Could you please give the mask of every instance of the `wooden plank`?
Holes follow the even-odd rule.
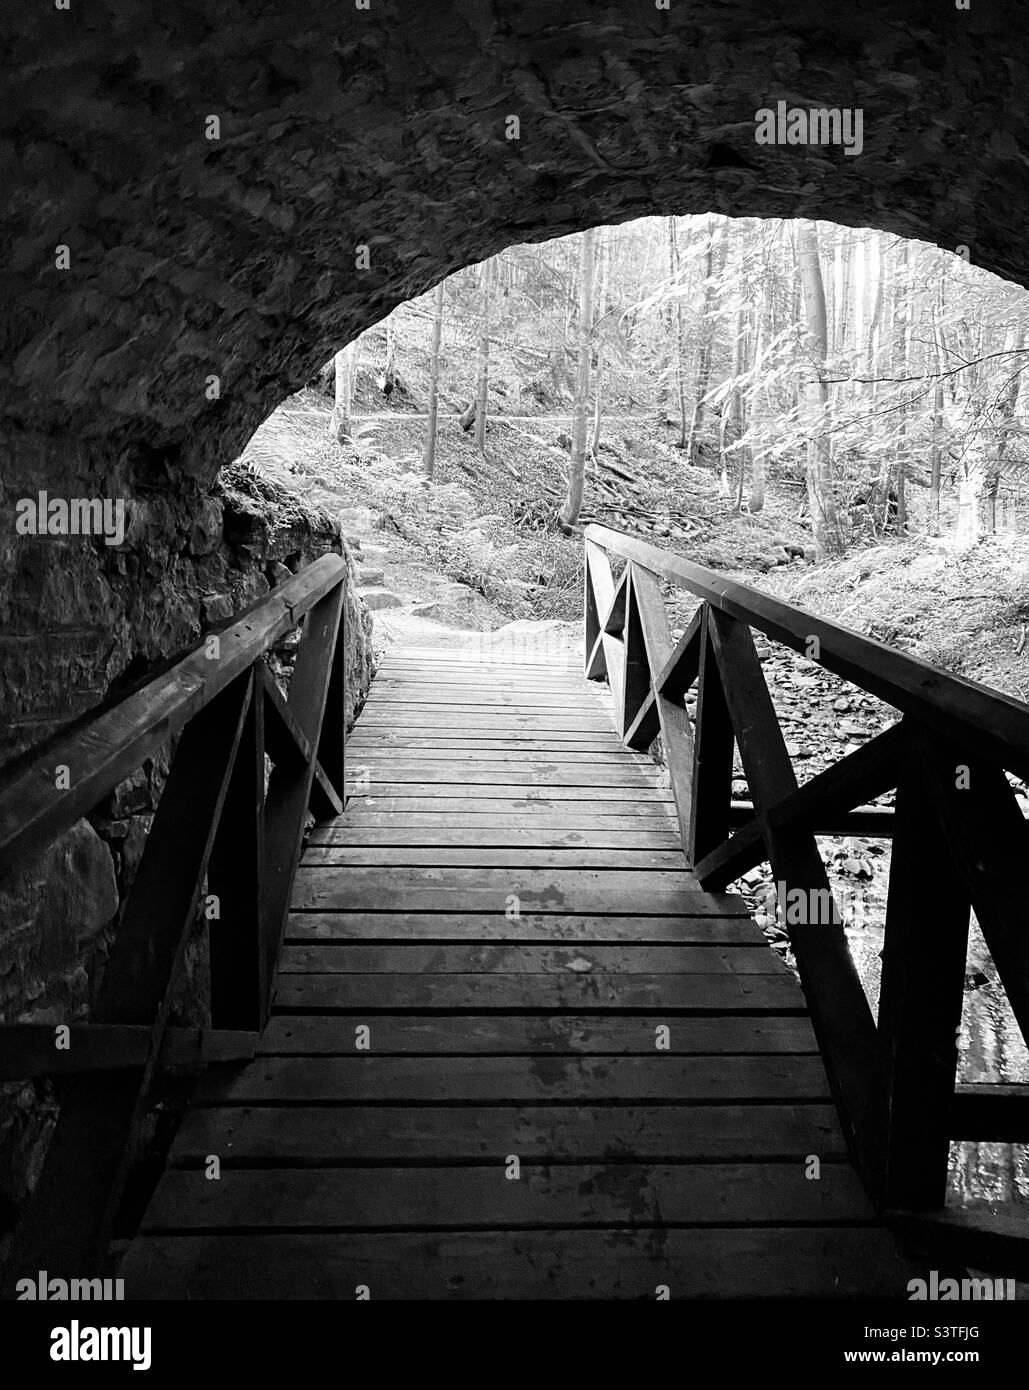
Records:
[[[572,1011],[617,1009],[646,1011],[669,1016],[678,1011],[717,1013],[729,1011],[754,1012],[804,1009],[803,1000],[792,976],[701,975],[637,975],[620,980],[606,976],[442,975],[418,976],[282,975],[277,984],[273,1007],[279,1012],[294,1010],[374,1011],[391,1013],[406,1010],[444,1009],[473,1013],[485,1010]]]
[[[721,911],[711,905],[708,916],[645,916],[541,914],[522,913],[515,923],[499,913],[447,912],[294,912],[288,922],[288,939],[294,942],[308,940],[410,940],[591,941],[670,941],[685,944],[731,944],[764,945],[764,936],[743,910],[735,916],[718,915]]]
[[[356,786],[363,789],[369,783],[374,788],[413,784],[422,788],[432,785],[442,788],[456,786],[534,787],[597,788],[623,796],[633,794],[638,790],[656,791],[667,799],[656,775],[628,766],[595,769],[587,765],[561,765],[527,761],[505,762],[492,765],[485,761],[455,758],[449,763],[406,763],[400,760],[375,763],[355,759],[352,755],[349,770],[350,782],[348,792]]]
[[[477,1106],[271,1107],[194,1108],[186,1117],[174,1141],[169,1164],[177,1168],[204,1164],[209,1153],[223,1153],[231,1166],[260,1163],[341,1164],[349,1161],[409,1163],[420,1160],[496,1162],[497,1156],[515,1152],[524,1162],[619,1162],[626,1158],[712,1162],[798,1160],[815,1151],[828,1163],[846,1159],[846,1150],[832,1106],[814,1103],[809,1105],[629,1106]]]
[[[649,569],[669,582],[688,590],[730,617],[738,618],[804,655],[816,649],[818,663],[928,725],[943,737],[957,740],[1029,778],[1029,715],[1023,702],[953,674],[735,581],[672,555],[646,543],[597,526],[588,527],[586,537],[590,544]]]
[[[767,946],[720,948],[712,946],[581,944],[570,947],[498,943],[447,946],[435,944],[407,943],[369,946],[346,943],[283,946],[280,967],[282,974],[418,973],[465,974],[484,972],[540,974],[587,973],[618,975],[712,973],[771,975],[790,972],[779,956]]]
[[[490,1232],[441,1234],[307,1234],[154,1237],[134,1242],[121,1268],[129,1298],[300,1298],[353,1301],[358,1285],[369,1288],[374,1299],[482,1300],[654,1298],[657,1286],[668,1287],[672,1299],[889,1296],[904,1299],[909,1272],[885,1232],[839,1224],[828,1227],[756,1227],[670,1229],[657,1241],[651,1231],[603,1230]]]
[[[526,690],[545,692],[576,700],[594,698],[597,693],[577,676],[551,677],[540,675],[520,676],[490,672],[485,683],[482,671],[461,676],[445,673],[432,673],[421,671],[407,675],[385,674],[381,670],[374,677],[370,690],[370,698],[375,699],[382,695],[394,697],[409,692],[437,692],[448,697],[452,692],[459,698],[483,693],[485,687],[490,693],[497,692],[508,693]]]
[[[429,756],[444,757],[457,746],[479,751],[495,750],[518,757],[526,753],[539,753],[552,760],[562,760],[566,757],[590,761],[593,754],[603,761],[613,758],[620,760],[627,754],[610,728],[594,734],[572,730],[557,730],[540,737],[515,730],[500,730],[493,734],[486,732],[477,738],[460,729],[442,730],[385,731],[367,734],[363,722],[359,721],[348,740],[348,746],[354,753],[387,755],[391,749],[426,751]]]
[[[616,1224],[633,1227],[724,1224],[728,1215],[736,1223],[825,1223],[866,1220],[872,1214],[855,1176],[848,1165],[824,1163],[817,1183],[805,1179],[803,1163],[636,1165],[627,1162],[613,1167],[579,1164],[544,1166],[522,1162],[519,1181],[506,1180],[503,1155],[488,1166],[242,1170],[224,1167],[218,1184],[208,1181],[203,1171],[175,1169],[165,1172],[145,1217],[144,1232],[232,1227],[257,1230],[479,1229],[553,1226],[568,1227]]]
[[[422,733],[435,730],[468,731],[482,736],[486,733],[514,734],[521,731],[533,737],[549,737],[556,732],[565,732],[575,738],[594,737],[612,732],[610,719],[602,715],[582,711],[548,714],[526,712],[514,709],[501,713],[456,710],[444,706],[427,708],[423,713],[409,709],[392,711],[372,709],[362,712],[361,720],[366,733],[400,733],[412,731]]]
[[[458,804],[458,798],[446,798],[446,806],[431,810],[428,797],[414,810],[405,809],[403,814],[359,809],[348,809],[345,826],[357,832],[371,828],[395,828],[399,831],[421,829],[445,831],[466,830],[470,834],[510,827],[512,831],[550,830],[558,834],[593,831],[612,833],[622,830],[641,833],[674,833],[675,822],[665,813],[643,814],[641,809],[618,803],[619,813],[590,814],[597,809],[597,802],[562,803],[560,808],[532,801],[509,802],[513,809],[505,811],[503,802],[493,803],[491,810],[484,810],[485,802]]]
[[[402,910],[459,911],[536,912],[630,913],[635,910],[660,915],[691,912],[690,892],[696,889],[695,879],[683,872],[656,870],[648,872],[581,870],[448,869],[398,868],[386,872],[361,868],[343,869],[302,867],[297,871],[292,902],[293,910]],[[420,882],[413,875],[425,875]]]
[[[420,855],[437,848],[444,857],[431,862],[447,863],[448,852],[478,853],[480,849],[495,847],[503,854],[539,854],[549,850],[560,852],[577,849],[585,854],[619,847],[628,854],[648,850],[655,853],[674,853],[677,863],[684,863],[674,829],[638,831],[565,830],[537,829],[508,830],[502,826],[496,829],[431,830],[408,827],[406,823],[394,829],[387,827],[369,828],[338,822],[313,827],[308,843],[313,847],[337,847],[347,851],[367,848],[371,852],[393,848],[399,851],[409,847]],[[589,867],[586,861],[580,861],[582,867]]]
[[[406,744],[355,743],[352,738],[347,745],[361,765],[375,769],[393,766],[431,767],[447,771],[451,765],[451,759],[463,749],[465,761],[472,766],[491,768],[512,765],[544,765],[572,771],[579,767],[595,770],[607,768],[617,770],[629,768],[657,775],[656,765],[647,758],[627,756],[625,750],[598,746],[596,751],[565,750],[559,746],[550,749],[546,745],[536,748],[499,744],[494,747],[475,747],[462,740],[456,740],[450,745],[421,746]]]
[[[252,691],[251,679],[245,673],[210,703],[186,727],[175,754],[93,1008],[93,1022],[141,1024],[151,1030],[150,1048],[142,1071],[72,1077],[61,1087],[59,1117],[29,1209],[13,1238],[7,1265],[8,1278],[43,1268],[62,1277],[87,1277],[99,1269],[126,1174],[125,1153],[140,1116],[163,1040],[186,943],[194,923],[198,900]]]
[[[430,686],[412,687],[400,693],[376,692],[369,707],[384,715],[415,713],[425,707],[436,707],[472,713],[493,713],[502,718],[509,710],[544,715],[563,713],[568,709],[571,697],[565,692],[537,691],[527,687],[513,688],[510,692],[472,687],[464,695],[452,688],[446,691]],[[575,695],[575,707],[590,711],[602,710],[601,697],[587,688]]]
[[[654,1057],[502,1057],[487,1056],[435,1058],[430,1066],[419,1057],[267,1057],[229,1077],[211,1073],[202,1081],[197,1098],[201,1104],[241,1104],[350,1102],[435,1103],[444,1101],[582,1103],[592,1101],[636,1103],[663,1102],[828,1101],[830,1092],[818,1056],[788,1055],[691,1057],[659,1054]]]
[[[690,783],[691,801],[685,845],[689,859],[697,864],[728,835],[728,812],[731,793],[734,735],[722,681],[712,643],[710,609],[704,608],[699,643],[698,692],[695,721],[694,764]]]
[[[205,643],[156,678],[75,729],[16,774],[7,776],[0,798],[0,877],[11,866],[22,862],[76,822],[226,688],[347,573],[340,556],[325,555],[256,603],[249,611],[219,633],[219,660],[209,660]],[[75,770],[70,789],[57,791],[53,768],[63,764]]]
[[[486,787],[468,786],[462,795],[448,794],[445,788],[435,791],[432,784],[385,784],[376,788],[373,796],[354,794],[349,798],[346,813],[352,824],[369,812],[388,812],[397,816],[434,810],[444,815],[463,810],[468,816],[488,813],[523,814],[535,807],[564,819],[577,821],[581,814],[632,816],[661,820],[665,825],[671,820],[673,804],[668,796],[652,789],[611,789],[608,795],[589,795],[589,788],[514,786],[509,784]]]
[[[657,1050],[657,1026],[668,1027],[661,1041],[668,1044],[660,1055],[716,1054],[815,1053],[817,1049],[811,1024],[804,1016],[678,1017],[666,1026],[644,1017],[611,1015],[493,1016],[425,1015],[373,1016],[358,1025],[352,1017],[285,1015],[273,1016],[260,1039],[261,1055],[351,1055],[357,1050],[358,1027],[367,1028],[368,1045],[377,1057],[399,1054],[433,1055],[602,1054],[653,1057]]]
[[[787,926],[804,989],[854,1159],[869,1188],[876,1192],[885,1171],[885,1084],[876,1026],[855,967],[813,835],[793,831],[783,832],[765,822],[762,827],[774,876],[788,902],[795,889],[812,908],[801,923],[787,912]],[[797,792],[796,780],[748,626],[716,610],[708,610],[708,632],[722,678],[721,683],[760,823],[766,808]],[[821,904],[828,903],[828,915],[822,915]]]
[[[953,799],[962,795],[954,786],[953,764],[906,727],[908,751],[898,769],[895,833],[891,858],[877,1032],[886,1063],[887,1143],[884,1200],[887,1205],[919,1211],[944,1207],[947,1195],[951,1112],[958,1058],[957,1035],[961,1023],[971,902],[964,884],[952,881],[950,853],[932,815],[926,815],[925,790],[929,763],[938,760],[937,796]],[[926,912],[927,879],[948,887]]]
[[[568,867],[603,869],[673,869],[686,867],[680,850],[620,849],[616,856],[609,847],[586,849],[576,844],[557,849],[543,848],[509,849],[500,848],[450,849],[439,845],[406,848],[392,846],[376,847],[316,846],[308,848],[301,862],[306,866],[497,867],[542,869]]]

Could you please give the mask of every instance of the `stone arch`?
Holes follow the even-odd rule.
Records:
[[[449,272],[509,245],[654,212],[819,217],[968,248],[975,264],[1024,282],[1023,228],[1029,192],[1022,79],[1029,51],[1016,0],[960,10],[942,0],[866,0],[842,11],[811,0],[671,0],[666,10],[647,0],[442,0],[416,5],[374,0],[363,10],[345,0],[178,0],[158,8],[141,0],[70,0],[70,10],[35,8],[19,18],[4,116],[7,196],[2,214],[13,251],[3,275],[5,460],[0,602],[7,687],[22,727],[17,747],[81,708],[134,660],[155,658],[196,635],[201,607],[190,538],[212,478],[272,408],[340,344]],[[33,489],[149,498],[146,522],[122,548],[13,545],[10,503]],[[863,109],[863,152],[754,143],[754,110],[780,101]],[[27,647],[40,632],[58,633],[42,691],[26,692]],[[369,269],[354,269],[357,246],[370,247]],[[68,246],[69,269],[55,268],[55,246]],[[509,114],[519,115],[519,139],[507,140]],[[204,396],[209,376],[219,377],[219,399]]]

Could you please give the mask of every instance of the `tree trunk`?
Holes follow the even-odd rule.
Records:
[[[944,312],[944,280],[939,281],[939,299],[933,315],[933,336],[935,381],[932,428],[931,473],[927,524],[928,536],[938,538],[940,534],[940,497],[942,462],[944,443],[944,391],[942,375],[943,358],[939,326]]]
[[[799,224],[798,255],[807,321],[807,345],[810,361],[806,376],[805,390],[808,442],[806,479],[814,545],[817,560],[841,550],[840,539],[831,472],[828,391],[825,375],[827,351],[826,305],[815,223],[804,221]]]
[[[741,380],[749,370],[749,343],[750,331],[748,303],[744,302],[738,307],[736,319],[736,334],[733,355],[733,368],[734,384],[725,406],[728,416],[729,451],[733,453],[737,470],[736,509],[741,507],[744,482],[749,462],[749,452],[742,442],[746,427],[744,388]]]
[[[756,307],[756,331],[752,357],[755,377],[749,395],[749,410],[752,433],[758,427],[761,388],[764,317],[763,309],[768,300],[767,293]],[[765,448],[759,436],[757,452],[750,457],[751,483],[747,506],[747,511],[754,515],[763,509],[765,498],[766,460]],[[764,282],[768,285],[767,274]]]
[[[909,388],[904,378],[908,377],[911,354],[912,287],[910,248],[908,241],[902,240],[900,247],[900,262],[896,281],[892,339],[893,376],[900,379],[901,402],[898,409],[898,441],[896,455],[896,503],[895,530],[897,535],[904,535],[906,527],[906,501],[905,486],[909,456],[907,395]],[[884,525],[889,523],[889,490],[885,497]]]
[[[992,414],[997,424],[981,454],[963,466],[962,493],[959,506],[959,540],[966,545],[996,533],[996,501],[1018,397],[1021,374],[1021,358],[1016,356],[1024,340],[1024,331],[1017,326],[1010,329],[1006,338],[1004,351],[1011,354],[1006,365],[1008,375],[994,403]]]
[[[484,453],[487,417],[489,370],[491,290],[491,262],[483,261],[480,271],[480,326],[475,417],[474,443],[479,453]]]
[[[705,405],[704,399],[709,388],[714,330],[714,326],[711,318],[717,277],[720,272],[720,248],[724,248],[724,227],[717,222],[712,228],[709,236],[705,267],[703,317],[696,375],[695,403],[686,444],[688,461],[693,465],[698,464],[700,453],[700,434],[704,419]]]
[[[594,262],[594,228],[581,234],[580,289],[578,320],[578,356],[575,395],[572,416],[572,440],[567,495],[560,514],[560,524],[567,531],[576,525],[581,508],[583,491],[592,344],[592,301]]]
[[[675,305],[675,318],[676,362],[675,371],[679,417],[679,435],[676,446],[684,450],[687,445],[686,401],[685,396],[685,332],[682,296],[679,282],[680,270],[680,259],[677,241],[675,220],[674,216],[668,218],[668,242],[670,275],[676,292]]]
[[[866,367],[865,375],[870,378],[874,378],[877,374],[880,334],[883,310],[885,266],[880,235],[875,233],[872,240],[872,256],[875,266],[875,293],[872,312],[868,330]],[[869,392],[874,396],[876,392],[876,382],[872,380],[868,385]]]
[[[431,480],[434,476],[437,429],[438,394],[440,367],[440,351],[446,280],[441,280],[435,290],[430,363],[427,431],[423,455],[423,469],[426,477]]]
[[[391,396],[396,383],[395,357],[396,353],[396,314],[394,310],[386,319],[386,353],[385,364],[380,387],[387,399]]]
[[[599,448],[602,417],[604,378],[604,341],[601,337],[597,348],[597,363],[594,384],[594,404],[593,427],[590,445],[590,452],[595,458]],[[601,263],[601,268],[598,303],[599,316],[603,318],[607,309],[607,295],[610,272],[610,248],[605,246],[605,241],[601,232],[597,248]]]
[[[356,382],[358,355],[358,344],[356,340],[335,354],[335,386],[334,407],[330,418],[329,429],[330,436],[341,444],[351,437],[351,412],[353,392]]]

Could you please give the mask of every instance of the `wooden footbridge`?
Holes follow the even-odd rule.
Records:
[[[128,1298],[608,1298],[904,1295],[914,1258],[974,1265],[1016,1278],[1027,1265],[1021,1223],[945,1209],[948,1144],[955,1138],[1029,1139],[1025,1088],[955,1084],[969,908],[974,907],[1021,1030],[1029,1033],[1029,938],[1008,867],[1024,856],[1028,832],[1003,769],[1029,776],[1029,709],[640,542],[591,526],[586,539],[585,677],[551,662],[396,648],[382,664],[354,730],[343,740],[342,560],[322,558],[223,631],[216,662],[202,648],[26,765],[0,794],[0,846],[9,865],[50,841],[177,732],[176,756],[91,1016],[59,1051],[49,1024],[0,1029],[0,1077],[55,1076],[63,1104],[42,1178],[6,1263],[4,1294],[28,1271],[83,1277],[119,1259]],[[901,719],[867,745],[798,789],[750,630],[755,627],[897,707]],[[874,1020],[851,961],[814,836],[871,826],[894,842],[880,1008]],[[135,1136],[162,1068],[197,1070],[197,1088],[136,1232],[122,1231]],[[800,984],[726,886],[765,859],[790,900],[811,906],[787,918]],[[210,942],[211,1027],[173,1027],[170,1007],[199,917]],[[305,626],[287,701],[270,678],[262,654],[301,619]],[[670,585],[700,600],[685,634],[673,641],[662,596]],[[751,803],[732,802],[733,755],[738,745]],[[52,768],[73,767],[72,789],[55,794]],[[643,752],[660,736],[667,776]],[[865,806],[895,789],[893,811]],[[925,882],[947,885],[939,901],[928,901]],[[683,697],[696,684],[694,719]]]

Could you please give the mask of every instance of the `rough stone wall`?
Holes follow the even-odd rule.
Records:
[[[96,585],[107,606],[101,616],[110,635],[123,633],[137,643],[130,669],[191,645],[201,633],[225,620],[318,556],[331,551],[347,555],[351,576],[343,617],[347,675],[346,722],[348,729],[371,679],[371,619],[356,595],[356,576],[338,526],[300,516],[285,524],[269,518],[267,509],[208,494],[175,518],[179,497],[172,498],[136,520],[110,573]],[[59,1024],[85,1020],[165,783],[171,746],[139,767],[90,813],[28,863],[0,883],[0,1021]],[[54,1109],[47,1083],[0,1086],[0,1238],[37,1178]],[[174,1015],[177,1022],[202,1024],[208,1022],[206,927],[200,922],[187,954]],[[52,592],[73,612],[76,570],[61,560],[70,546],[52,538],[39,539],[37,570],[53,574]],[[133,600],[130,580],[144,571],[154,576],[151,596],[173,578],[172,605],[155,601],[143,620],[133,623],[125,612]],[[299,633],[288,634],[270,655],[277,675],[286,684]],[[4,674],[8,689],[29,705],[34,691],[32,667]],[[47,689],[51,711],[59,690]]]
[[[810,0],[672,0],[666,12],[646,0],[436,0],[431,4],[298,0],[73,0],[68,11],[40,5],[13,13],[0,128],[6,255],[0,275],[0,420],[0,690],[20,747],[94,700],[129,667],[187,639],[196,605],[190,586],[218,586],[217,562],[205,548],[204,488],[273,407],[348,338],[448,272],[510,244],[658,211],[817,216],[968,247],[972,261],[1015,279],[1026,276],[1022,206],[1029,191],[1024,86],[1029,40],[1016,0],[958,10],[944,0],[857,0],[841,9]],[[133,545],[117,556],[94,544],[36,548],[11,536],[11,504],[42,487],[54,495],[126,497],[138,519]],[[756,145],[754,110],[776,102],[862,107],[865,147],[857,158],[838,148]],[[184,551],[178,539],[193,514],[197,528]],[[505,139],[508,115],[520,119],[519,139]],[[357,267],[356,247],[368,247],[368,269]],[[57,247],[67,247],[68,268],[56,268]]]
[[[195,606],[189,585],[218,584],[203,532],[203,489],[273,407],[348,338],[445,274],[508,244],[657,212],[819,216],[968,248],[973,262],[1015,279],[1026,277],[1022,210],[1029,190],[1024,84],[1029,38],[1018,0],[957,9],[946,0],[856,0],[842,8],[810,0],[672,0],[666,12],[646,0],[435,0],[431,5],[375,0],[364,11],[345,0],[73,0],[68,11],[44,4],[13,12],[0,129],[4,243],[0,367],[0,692],[21,746],[96,699],[134,660],[149,660],[188,635]],[[140,518],[136,545],[117,557],[94,545],[16,546],[10,525],[12,501],[42,488],[55,495],[126,497]],[[854,158],[835,148],[755,144],[754,110],[774,102],[862,107],[865,148]],[[198,517],[192,552],[170,543],[192,513]],[[519,139],[505,139],[508,115],[520,119]],[[358,268],[356,247],[368,247],[368,269]]]

